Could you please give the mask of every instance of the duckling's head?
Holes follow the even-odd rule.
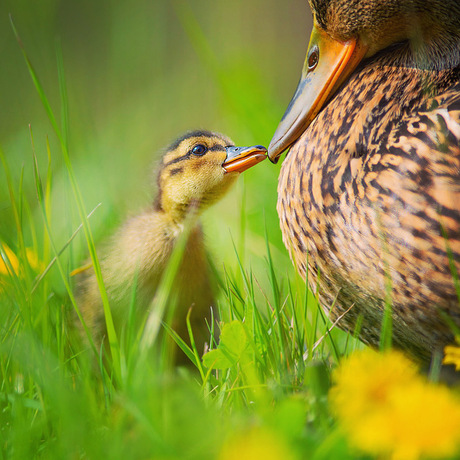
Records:
[[[460,64],[460,0],[309,0],[313,12],[314,24],[301,77],[294,95],[274,135],[269,147],[269,158],[276,163],[278,156],[296,141],[311,123],[321,109],[347,79],[364,58],[369,58],[380,52],[393,56],[395,47],[404,47],[404,53],[398,54],[399,64],[408,65],[414,68],[436,70],[454,68]]]
[[[173,142],[167,149],[163,157],[158,174],[158,195],[155,205],[158,211],[164,212],[175,221],[180,221],[184,219],[189,211],[199,212],[218,201],[229,189],[234,183],[241,172],[265,159],[267,151],[263,146],[245,147],[235,147],[231,139],[221,134],[208,131],[193,131],[185,134]]]

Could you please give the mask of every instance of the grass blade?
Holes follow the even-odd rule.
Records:
[[[68,174],[79,214],[83,227],[101,296],[105,317],[108,339],[113,361],[113,367],[117,380],[121,381],[120,348],[109,304],[108,296],[105,288],[100,266],[95,247],[94,240],[88,220],[82,196],[73,169],[68,151],[67,140],[58,125],[55,117],[45,93],[34,70],[28,55],[10,16],[10,21],[15,35],[21,49],[33,82],[47,114],[49,120],[61,145],[61,151]],[[66,96],[64,73],[62,60],[58,60],[60,77],[59,80],[61,98],[65,99],[61,101],[61,105],[65,108],[67,107]],[[54,248],[55,256],[57,255],[58,251]],[[75,300],[73,301],[74,308],[76,306]],[[82,317],[78,310],[79,317]]]

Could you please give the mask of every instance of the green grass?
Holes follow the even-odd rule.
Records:
[[[351,449],[335,421],[328,403],[332,372],[342,358],[362,346],[357,340],[332,326],[302,279],[295,272],[281,238],[275,206],[278,168],[266,162],[244,173],[228,196],[202,216],[218,292],[216,312],[220,326],[210,331],[210,351],[202,357],[193,345],[190,349],[169,326],[174,279],[186,239],[179,242],[157,292],[151,313],[139,327],[134,320],[135,294],[126,308],[129,313],[124,329],[116,332],[99,265],[98,246],[126,216],[151,202],[152,196],[140,184],[160,147],[183,130],[198,127],[227,132],[240,144],[267,144],[291,94],[299,68],[288,69],[279,64],[289,50],[303,60],[304,48],[294,46],[300,34],[275,34],[287,6],[273,0],[222,3],[210,9],[206,1],[135,1],[136,8],[117,2],[79,2],[79,12],[68,2],[42,2],[38,10],[32,1],[6,3],[13,13],[4,44],[16,82],[5,83],[0,74],[0,93],[22,108],[3,118],[0,128],[0,277],[0,459],[33,459],[236,459],[367,459]],[[74,324],[83,322],[74,295],[75,287],[71,272],[89,256],[96,270],[108,330],[109,354],[96,348],[87,330],[88,344],[83,342]],[[381,343],[382,350],[391,347],[391,285],[389,281]],[[173,343],[170,335],[190,358],[190,367],[174,367],[169,360]],[[305,23],[296,7],[286,14],[291,28]],[[292,87],[283,95],[278,80],[292,71]],[[50,39],[40,28],[44,22],[60,37]],[[435,365],[431,378],[437,380]]]
[[[325,402],[329,381],[330,368],[336,361],[337,347],[343,347],[343,335],[334,333],[323,339],[329,324],[317,321],[315,298],[305,291],[303,282],[290,273],[292,279],[275,271],[267,235],[266,274],[270,288],[266,293],[254,272],[243,266],[235,252],[235,271],[228,269],[223,273],[219,307],[222,326],[220,343],[205,357],[204,364],[196,364],[199,372],[168,367],[157,357],[168,342],[158,342],[156,331],[139,331],[127,329],[126,336],[140,336],[140,340],[118,340],[105,369],[94,367],[94,350],[85,350],[72,328],[72,316],[77,309],[71,290],[66,252],[72,243],[61,250],[55,243],[48,216],[53,210],[52,201],[46,199],[52,186],[52,172],[48,169],[46,185],[42,183],[40,172],[35,165],[37,199],[42,211],[42,219],[34,220],[26,210],[34,204],[24,202],[22,186],[13,182],[7,173],[12,212],[17,216],[19,241],[15,247],[20,268],[14,269],[14,257],[9,260],[4,246],[2,256],[11,274],[2,278],[2,322],[0,356],[1,370],[1,432],[0,445],[2,458],[118,458],[217,458],[226,441],[241,432],[255,427],[276,431],[296,457],[326,458],[330,455],[346,456],[342,443],[330,435],[332,424]],[[23,235],[38,233],[38,225],[44,226],[43,241],[32,245],[33,252],[46,262],[54,261],[55,268],[38,268],[28,262]],[[173,260],[160,289],[160,312],[165,312],[176,262]],[[313,344],[304,360],[306,342]],[[51,248],[42,257],[43,247]],[[60,294],[62,284],[66,290]],[[9,165],[4,161],[5,172]]]
[[[66,72],[65,63],[70,57],[57,45],[55,76],[42,80],[32,64],[35,60],[12,27],[19,42],[15,51],[26,58],[21,65],[28,70],[46,118],[22,132],[0,152],[4,180],[1,192],[0,254],[9,273],[0,275],[0,458],[107,458],[210,459],[221,458],[233,448],[245,451],[244,433],[265,433],[273,444],[273,455],[280,450],[285,458],[356,458],[336,430],[326,402],[331,370],[342,356],[360,345],[330,325],[318,308],[317,301],[293,269],[280,238],[279,225],[275,209],[277,168],[266,165],[244,174],[232,195],[205,216],[209,244],[219,282],[218,313],[222,327],[211,335],[212,351],[202,360],[195,349],[185,349],[195,367],[174,369],[165,358],[170,342],[163,340],[154,318],[146,318],[145,327],[135,330],[132,321],[119,336],[113,327],[109,305],[99,268],[97,245],[120,222],[135,193],[141,194],[136,173],[145,168],[146,160],[133,156],[131,180],[123,184],[124,203],[116,179],[97,177],[110,163],[119,182],[127,167],[104,143],[110,144],[115,129],[128,121],[120,115],[125,104],[120,103],[117,116],[112,116],[101,140],[90,130],[83,135],[79,117],[70,117],[79,93],[74,74]],[[240,62],[226,66],[204,29],[204,20],[180,1],[173,3],[176,21],[210,77],[227,112],[218,119],[252,143],[267,142],[282,109],[267,102],[270,89],[241,45]],[[80,316],[70,273],[89,254],[96,269],[108,327],[111,356],[101,360],[94,346],[83,346],[74,326]],[[178,248],[164,277],[155,310],[163,319],[167,318],[169,297],[180,252]],[[134,146],[139,128],[133,108],[132,138]],[[183,109],[206,110],[210,106],[207,100]],[[159,117],[157,133],[160,139],[165,115]],[[220,219],[219,210],[227,209],[228,219]],[[22,154],[23,165],[18,166],[15,155]],[[57,82],[56,91],[50,89],[52,80]],[[105,126],[101,116],[95,124]],[[159,34],[165,33],[159,21]],[[180,121],[174,135],[181,130]]]
[[[83,232],[94,266],[99,266],[88,214],[72,164],[64,132],[71,128],[65,121],[59,126],[50,103],[26,53],[22,47],[30,73],[60,146],[55,152],[47,143],[48,162],[45,171],[40,170],[33,130],[30,134],[35,198],[26,198],[23,174],[19,182],[13,180],[7,158],[1,154],[15,228],[10,235],[2,236],[2,256],[9,273],[1,277],[2,322],[0,356],[1,382],[0,395],[1,407],[0,458],[217,458],[230,438],[255,427],[276,432],[296,459],[309,455],[320,458],[343,449],[343,443],[330,435],[332,424],[325,402],[331,367],[345,350],[344,336],[338,332],[326,333],[330,325],[318,319],[316,301],[290,268],[284,273],[275,268],[268,229],[259,236],[265,240],[265,268],[260,276],[246,266],[236,250],[221,275],[219,314],[222,322],[220,343],[214,338],[213,350],[201,362],[196,350],[187,350],[196,365],[196,370],[171,368],[159,356],[167,354],[168,342],[159,340],[158,330],[150,328],[148,319],[144,331],[127,329],[121,338],[116,336],[101,276],[99,280],[105,304],[111,354],[104,365],[94,366],[99,350],[83,347],[74,329],[74,316],[81,316],[74,298],[69,268],[75,264],[70,251],[77,229]],[[64,244],[59,245],[51,218],[54,212],[53,193],[54,182],[53,157],[60,155],[68,175],[67,192],[78,215],[79,225]],[[161,284],[157,311],[164,318],[180,252],[180,247]],[[59,58],[61,107],[67,106],[64,72]],[[244,247],[246,223],[241,215],[239,247]],[[38,265],[27,256],[32,252],[42,263]],[[8,254],[6,247],[12,247],[17,258]]]
[[[337,426],[328,403],[332,371],[343,357],[363,346],[357,340],[333,327],[318,306],[318,301],[295,272],[282,241],[276,209],[278,167],[266,162],[244,173],[228,196],[202,216],[218,291],[216,312],[220,328],[210,331],[211,350],[202,358],[194,346],[190,348],[169,327],[174,279],[186,238],[179,243],[164,274],[151,313],[138,328],[134,320],[136,301],[134,291],[125,328],[116,332],[99,266],[98,247],[127,215],[149,205],[152,198],[146,174],[161,147],[185,129],[201,127],[228,133],[239,144],[267,144],[294,88],[305,50],[301,43],[308,14],[303,1],[292,0],[291,6],[274,0],[255,0],[214,4],[197,0],[183,1],[81,2],[50,1],[6,0],[13,24],[0,4],[0,40],[10,68],[0,76],[1,99],[15,109],[0,116],[0,308],[0,458],[99,459],[245,459],[347,459],[366,458],[350,448]],[[83,321],[74,297],[75,286],[71,272],[90,256],[96,270],[108,329],[110,353],[103,356],[87,333],[90,345],[83,344],[74,324]],[[391,347],[391,285],[388,281],[381,350]],[[190,358],[190,367],[175,368],[169,360],[171,344],[168,333]],[[431,378],[436,382],[440,361],[433,367]],[[285,19],[292,34],[282,32]]]
[[[52,186],[52,172],[48,169],[46,185],[42,183],[39,169],[35,168],[37,200],[42,210],[42,220],[25,219],[23,210],[33,205],[18,201],[23,196],[21,185],[12,182],[5,160],[13,214],[17,215],[18,235],[35,234],[40,224],[44,226],[43,241],[32,246],[33,252],[56,266],[38,268],[28,261],[26,250],[21,251],[20,246],[29,247],[20,236],[17,248],[19,270],[4,246],[1,253],[11,275],[2,277],[1,381],[2,429],[0,442],[2,458],[142,458],[216,458],[228,439],[254,427],[276,431],[295,457],[327,458],[337,454],[346,459],[342,443],[330,435],[332,424],[325,401],[329,383],[329,373],[337,358],[337,347],[344,354],[344,336],[334,331],[325,338],[329,324],[318,320],[316,300],[305,288],[304,283],[291,272],[290,276],[277,274],[267,241],[265,267],[269,292],[265,291],[256,275],[242,264],[236,251],[234,269],[227,268],[222,275],[219,310],[222,326],[220,341],[202,362],[196,361],[198,371],[170,368],[159,357],[169,342],[158,342],[158,331],[150,332],[148,319],[144,331],[127,329],[119,344],[103,367],[94,366],[97,350],[85,350],[72,327],[74,313],[78,311],[71,290],[66,252],[72,243],[56,248],[49,222],[53,202],[46,199]],[[174,257],[160,287],[159,310],[163,314],[168,307],[168,297],[177,263]],[[48,247],[46,258],[41,256],[43,247]],[[311,345],[305,357],[307,341]],[[60,294],[62,284],[66,290]]]

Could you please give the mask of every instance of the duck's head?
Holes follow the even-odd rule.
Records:
[[[185,134],[172,143],[164,154],[158,174],[158,194],[156,202],[156,208],[168,214],[173,220],[178,221],[184,219],[190,209],[200,211],[218,201],[229,189],[240,173],[253,166],[266,158],[267,151],[264,146],[241,147],[235,147],[233,142],[227,137],[220,134],[207,131],[193,131]]]
[[[361,61],[397,43],[408,43],[409,62],[417,67],[437,69],[454,67],[460,64],[460,2],[456,0],[309,0],[313,14],[314,24],[302,73],[297,89],[274,135],[269,147],[269,158],[275,163],[280,154],[292,145],[310,124],[324,105],[349,76]]]

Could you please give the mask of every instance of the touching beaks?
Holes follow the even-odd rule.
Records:
[[[232,172],[242,172],[266,159],[267,157],[267,149],[259,145],[246,147],[226,147],[227,156],[222,166],[227,173]]]

